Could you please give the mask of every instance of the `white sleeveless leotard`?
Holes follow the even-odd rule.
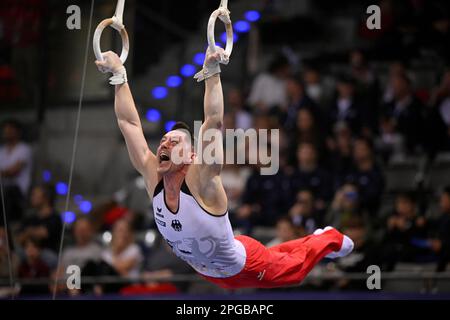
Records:
[[[175,254],[189,264],[198,272],[209,277],[222,278],[230,277],[240,272],[244,267],[246,259],[246,251],[241,242],[235,239],[227,212],[220,216],[214,216],[203,209],[190,192],[184,180],[181,188],[177,212],[172,212],[166,204],[163,183],[162,179],[154,190],[153,205],[155,222],[160,232]]]

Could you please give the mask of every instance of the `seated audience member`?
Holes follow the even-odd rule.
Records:
[[[442,78],[440,85],[433,91],[430,103],[431,105],[427,118],[427,129],[425,133],[427,140],[426,146],[427,150],[432,157],[438,152],[446,152],[450,151],[450,69],[447,69]]]
[[[436,254],[438,256],[438,260],[437,271],[446,271],[447,266],[450,262],[450,186],[447,186],[443,191],[440,197],[439,205],[440,209],[440,215],[435,224],[434,228],[433,237],[429,240],[429,244],[431,248]]]
[[[274,175],[261,175],[260,169],[260,165],[255,165],[246,183],[242,197],[241,206],[236,210],[236,214],[232,219],[233,225],[239,228],[243,228],[246,234],[251,233],[252,228],[256,225],[265,226],[274,226],[278,218],[286,213],[292,200],[288,176],[281,169]]]
[[[395,124],[393,119],[389,117],[381,116],[379,123],[380,131],[378,136],[375,141],[376,149],[380,154],[384,162],[386,163],[394,156],[403,156],[406,152],[403,136],[398,132],[395,131]]]
[[[25,253],[25,258],[21,263],[18,268],[18,274],[17,274],[20,279],[40,279],[48,281],[50,276],[51,270],[49,266],[44,261],[42,257],[42,249],[41,240],[32,236],[25,239],[23,245]],[[43,284],[35,285],[30,284],[28,285],[22,285],[20,293],[26,295],[41,294],[45,294],[49,293],[49,287],[47,284]]]
[[[86,217],[78,217],[73,226],[73,237],[75,241],[74,245],[64,249],[62,257],[62,262],[64,266],[75,265],[83,269],[86,264],[90,261],[98,262],[101,258],[102,248],[94,239],[95,234],[93,228],[91,221]]]
[[[334,178],[333,185],[338,186],[342,185],[346,176],[350,174],[353,168],[353,159],[352,155],[353,147],[353,139],[351,129],[344,123],[337,123],[333,129],[334,135],[333,137],[329,137],[327,142],[329,155],[327,160],[327,164],[332,170]]]
[[[360,217],[354,217],[346,221],[346,223],[342,225],[342,230],[354,241],[354,250],[347,256],[337,260],[337,266],[341,271],[348,272],[367,273],[367,267],[371,265],[380,265],[379,254],[379,246],[371,238],[367,226]],[[337,285],[340,289],[351,290],[366,290],[367,288],[366,280],[355,280],[343,279],[338,281]]]
[[[91,261],[87,262],[82,272],[82,276],[114,276],[122,278],[130,279],[138,277],[140,273],[141,266],[143,262],[143,256],[140,247],[134,241],[134,236],[129,222],[123,218],[114,223],[112,230],[112,238],[109,247],[103,250],[101,254],[101,258],[99,262]],[[93,290],[96,294],[117,292],[127,284],[119,283],[113,283],[101,285],[94,285]],[[87,286],[84,290],[91,290],[91,286]]]
[[[396,132],[400,133],[404,139],[406,148],[409,153],[416,153],[423,144],[424,112],[424,108],[422,104],[414,94],[411,81],[405,73],[396,73],[391,76],[389,85],[392,86],[393,96],[393,101],[384,106],[384,117],[392,120]]]
[[[267,114],[277,109],[286,109],[287,105],[286,80],[290,74],[290,66],[288,60],[283,56],[277,56],[272,62],[267,73],[263,73],[259,75],[254,79],[250,92],[248,100],[249,105],[254,109],[254,113],[258,113]]]
[[[241,91],[237,88],[233,88],[228,91],[227,98],[227,105],[228,107],[224,116],[224,122],[228,123],[228,125],[224,125],[224,129],[241,129],[246,130],[253,127],[253,118],[247,107],[244,103],[244,99]]]
[[[376,164],[372,145],[369,140],[360,138],[354,142],[353,154],[354,168],[352,172],[345,178],[346,182],[354,184],[358,187],[360,204],[362,209],[366,209],[373,217],[378,210],[381,196],[384,188],[384,177],[383,173],[377,164]]]
[[[319,155],[323,155],[325,148],[325,137],[322,132],[321,126],[313,112],[312,109],[306,107],[299,110],[296,115],[296,123],[295,130],[290,133],[290,144],[294,149],[293,151],[295,152],[295,146],[304,143],[309,143],[314,145],[318,151]]]
[[[40,240],[44,249],[48,249],[55,253],[59,251],[60,238],[62,230],[62,221],[60,215],[54,208],[55,196],[55,191],[53,186],[49,185],[39,185],[32,188],[30,203],[32,211],[29,217],[24,220],[20,228],[19,235],[19,241],[30,236],[34,237]]]
[[[153,280],[160,279],[168,279],[175,275],[180,275],[195,274],[194,270],[189,265],[185,263],[177,257],[175,255],[169,245],[164,241],[162,237],[158,237],[155,244],[151,249],[148,256],[146,257],[146,261],[143,273],[144,278],[148,278],[147,287],[148,292],[159,290],[161,290],[161,286]],[[178,290],[184,290],[189,286],[190,282],[175,282],[170,284]]]
[[[118,220],[113,226],[111,243],[109,248],[102,251],[102,260],[112,267],[117,274],[124,277],[138,277],[143,259],[140,247],[134,242],[134,236],[130,224],[125,220]]]
[[[305,236],[311,234],[321,225],[317,210],[315,210],[315,201],[313,193],[309,190],[305,189],[298,192],[296,196],[296,201],[289,211],[289,215],[291,219],[293,224],[299,229],[301,236]]]
[[[383,257],[386,270],[391,271],[397,262],[423,262],[429,259],[431,253],[427,244],[428,232],[428,223],[424,216],[418,212],[418,207],[413,193],[402,193],[396,196],[394,212],[388,218],[386,224],[386,233],[384,239],[384,252]]]
[[[292,220],[289,216],[284,216],[279,218],[276,224],[276,237],[266,244],[267,247],[272,247],[285,242],[297,239],[300,235],[297,228],[294,224]]]
[[[337,83],[337,95],[329,110],[329,118],[330,122],[329,127],[333,127],[337,123],[343,122],[356,134],[360,134],[363,125],[362,108],[355,93],[355,83],[354,79],[348,76],[339,76]]]
[[[334,198],[329,208],[326,218],[326,225],[330,225],[335,227],[335,228],[339,229],[346,225],[351,221],[355,219],[365,219],[364,213],[360,206],[360,197],[358,189],[355,185],[350,183],[346,183],[336,191]]]
[[[297,77],[291,77],[287,79],[286,86],[288,100],[287,109],[285,113],[282,121],[283,125],[286,130],[291,131],[296,127],[297,117],[298,112],[304,108],[308,108],[314,111],[314,116],[318,118],[320,111],[315,104],[306,94],[304,86]]]
[[[13,272],[13,276],[17,273],[17,269],[19,262],[18,258],[16,254],[13,250],[13,242],[10,236],[7,238],[5,227],[0,224],[0,280],[9,280],[10,274],[10,263],[9,259],[11,259],[11,271]],[[1,287],[4,285],[0,285],[0,289]],[[9,249],[8,247],[7,243],[9,245]],[[9,250],[9,255],[7,254]]]
[[[316,103],[319,107],[325,105],[328,98],[328,94],[327,89],[321,76],[320,71],[315,66],[309,66],[304,69],[303,75],[303,79],[306,95],[312,99],[314,103]]]
[[[221,177],[223,186],[227,196],[228,202],[228,209],[231,215],[234,215],[239,206],[239,203],[242,197],[245,187],[246,182],[252,170],[246,166],[237,164],[225,164],[221,173]]]
[[[29,145],[21,140],[21,126],[16,120],[6,120],[2,126],[2,139],[3,144],[0,145],[0,173],[3,183],[3,193],[7,201],[4,201],[5,208],[9,222],[15,222],[21,219],[23,214],[25,200],[28,194],[31,180],[32,160],[32,151]],[[3,213],[3,206],[0,206],[0,213]]]
[[[303,189],[308,189],[312,191],[316,198],[316,206],[320,209],[325,208],[325,202],[331,198],[332,194],[332,183],[328,172],[319,166],[317,150],[313,144],[309,143],[301,143],[297,149],[297,167],[293,174],[290,177],[292,190],[297,191]],[[317,204],[322,201],[321,205]]]

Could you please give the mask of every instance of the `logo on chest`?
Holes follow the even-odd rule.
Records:
[[[161,218],[164,218],[164,216],[165,215],[161,214],[162,208],[157,207],[156,209],[157,209],[155,213],[156,215],[157,216]]]
[[[182,231],[182,225],[180,221],[178,220],[172,220],[171,226],[175,231],[180,232]]]

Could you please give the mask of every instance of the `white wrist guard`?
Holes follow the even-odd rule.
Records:
[[[127,78],[126,68],[123,66],[113,73],[113,76],[109,78],[110,82],[108,82],[112,85],[117,85],[125,83],[128,81]]]
[[[218,62],[211,65],[204,65],[202,70],[201,70],[196,74],[194,75],[194,79],[196,79],[198,83],[199,82],[211,77],[216,74],[220,73],[221,71],[219,63]]]

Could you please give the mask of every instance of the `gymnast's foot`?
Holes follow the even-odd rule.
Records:
[[[344,257],[351,253],[354,247],[354,243],[353,242],[348,236],[344,235],[343,234],[343,239],[342,244],[340,250],[331,253],[324,257],[328,258],[333,259],[341,257]],[[334,229],[333,227],[328,226],[323,229],[319,229],[315,230],[313,234],[315,235],[319,235],[329,230]]]

